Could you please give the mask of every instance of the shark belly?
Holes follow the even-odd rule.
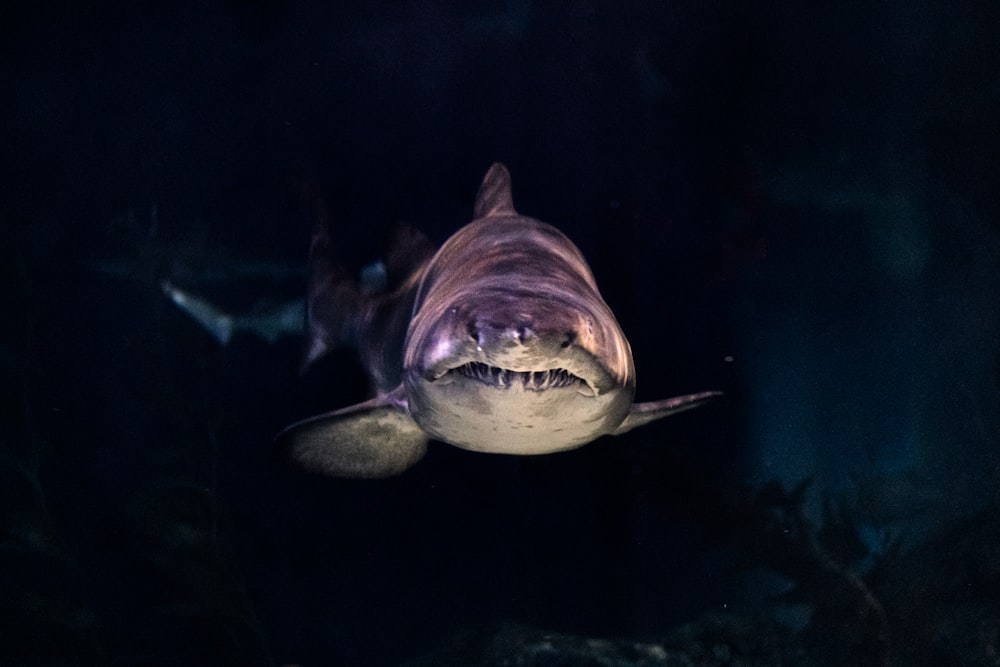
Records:
[[[547,454],[576,448],[614,430],[628,414],[630,398],[621,394],[609,394],[589,399],[595,403],[582,404],[576,387],[554,388],[538,391],[526,386],[521,378],[529,374],[510,372],[504,386],[496,389],[485,385],[475,386],[475,380],[410,388],[408,392],[410,413],[419,426],[433,438],[470,451],[523,455]],[[494,392],[503,392],[499,399]]]

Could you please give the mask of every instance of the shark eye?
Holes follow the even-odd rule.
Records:
[[[569,347],[576,342],[576,334],[573,330],[566,333],[564,338],[560,346],[564,349]]]

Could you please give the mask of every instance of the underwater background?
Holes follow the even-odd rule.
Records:
[[[0,25],[1,149],[4,167],[0,253],[0,665],[998,665],[1000,653],[1000,5],[990,0],[890,0],[879,3],[762,2],[299,2],[240,4],[49,3],[5,5]],[[391,481],[348,481],[314,476],[270,460],[271,439],[290,422],[367,398],[366,378],[351,349],[338,350],[300,377],[301,338],[237,333],[223,345],[177,308],[162,291],[164,282],[242,313],[302,299],[312,213],[305,193],[321,193],[329,212],[332,242],[345,266],[356,272],[378,260],[393,226],[403,220],[439,243],[469,220],[478,182],[494,160],[508,164],[518,210],[558,226],[581,248],[634,349],[639,401],[716,388],[726,397],[704,407],[571,452],[535,458],[474,454],[434,442],[422,463]]]

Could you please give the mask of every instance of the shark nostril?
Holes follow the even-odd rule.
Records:
[[[479,342],[479,329],[475,322],[470,321],[467,325],[467,332],[470,338],[478,344]]]

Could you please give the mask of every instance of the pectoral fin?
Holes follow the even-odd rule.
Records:
[[[413,465],[424,456],[428,437],[410,416],[401,386],[391,393],[354,406],[316,416],[293,424],[280,433],[275,439],[274,450],[276,456],[289,460],[312,472],[345,478],[382,478],[398,475]]]
[[[629,414],[613,433],[613,435],[619,435],[655,420],[680,412],[695,408],[723,394],[717,390],[680,396],[653,402],[633,403]]]

